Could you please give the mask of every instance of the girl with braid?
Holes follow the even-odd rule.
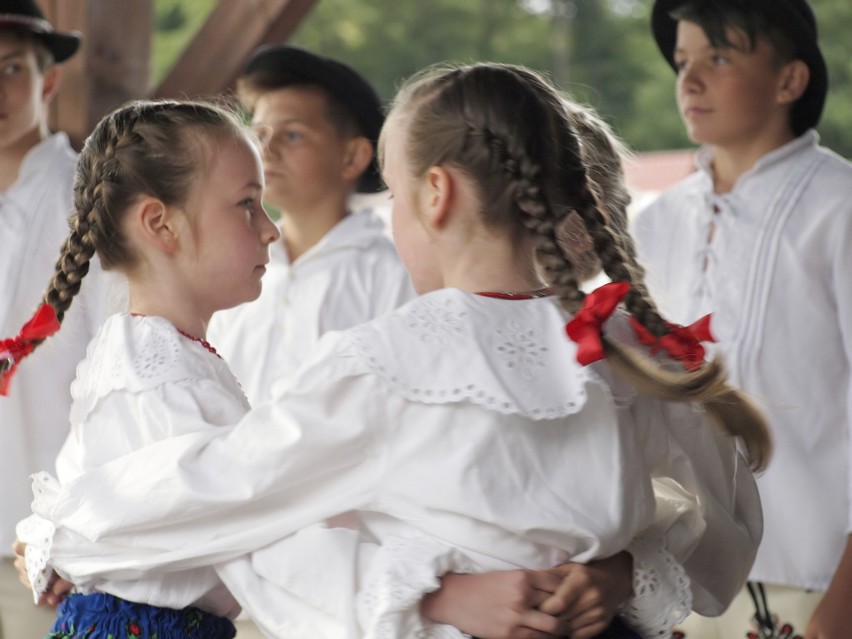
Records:
[[[56,460],[57,475],[63,483],[148,443],[176,437],[198,428],[208,429],[240,419],[249,406],[234,376],[204,338],[212,313],[258,297],[270,245],[280,235],[260,204],[264,176],[255,142],[232,113],[214,106],[196,103],[134,103],[104,118],[86,142],[76,167],[71,232],[63,247],[43,303],[31,324],[57,329],[78,294],[96,253],[104,267],[125,274],[129,283],[129,312],[109,316],[90,344],[72,387],[71,432]],[[95,595],[71,597],[61,607],[50,637],[106,636],[143,636],[231,638],[235,630],[228,618],[239,612],[239,606],[210,567],[171,574],[168,580],[104,581]],[[154,581],[163,606],[179,592],[186,610],[132,604],[136,590]],[[39,339],[22,345],[26,355],[42,343]]]
[[[720,364],[704,362],[697,329],[673,326],[660,317],[646,294],[628,237],[606,222],[595,200],[566,102],[533,71],[508,64],[431,69],[408,82],[397,97],[379,141],[384,177],[393,195],[393,237],[420,297],[381,319],[324,337],[296,377],[277,384],[272,398],[229,426],[202,429],[150,444],[59,484],[45,473],[35,477],[34,519],[46,526],[41,540],[30,534],[33,569],[49,564],[81,586],[107,579],[136,579],[215,564],[217,574],[270,637],[461,637],[452,607],[430,595],[455,574],[542,568],[626,557],[633,570],[633,598],[621,609],[640,635],[613,619],[618,607],[589,601],[569,584],[533,604],[560,617],[562,637],[665,637],[691,607],[715,615],[725,607],[744,579],[761,533],[760,509],[751,470],[763,468],[769,453],[765,424],[748,403],[727,386]],[[611,284],[585,296],[572,263],[558,243],[560,226],[572,213],[578,215]],[[314,525],[349,509],[360,513],[361,537],[350,531],[319,530]],[[293,601],[314,606],[310,620],[289,615]],[[543,629],[528,627],[501,636],[540,637]],[[467,633],[493,637],[487,619]],[[351,546],[358,546],[355,567],[335,559],[352,557]]]

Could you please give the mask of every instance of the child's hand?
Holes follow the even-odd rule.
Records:
[[[848,637],[849,633],[848,604],[852,595],[852,536],[848,536],[845,552],[828,588],[815,610],[805,629],[804,639],[837,639]]]
[[[38,606],[46,606],[55,607],[64,600],[66,594],[73,588],[73,584],[64,580],[53,572],[46,591],[40,596]],[[18,574],[19,580],[26,589],[31,590],[32,588],[27,572],[25,558],[26,544],[17,539],[12,545],[13,552],[15,557],[14,562],[14,566]]]
[[[66,595],[70,592],[73,587],[73,583],[67,581],[59,577],[54,571],[48,584],[48,589],[40,596],[39,605],[45,604],[51,607],[56,607],[64,600]]]
[[[449,624],[468,634],[484,639],[545,639],[549,637],[570,637],[568,626],[556,617],[544,613],[536,609],[563,583],[560,575],[547,571],[512,570],[478,574],[448,574],[443,577],[441,589],[425,596],[420,604],[423,617],[435,622]]]
[[[560,586],[538,608],[543,612],[555,615],[567,622],[571,632],[570,639],[590,639],[604,632],[611,623],[621,605],[632,595],[632,558],[627,552],[622,552],[609,558],[584,564],[571,563],[563,564],[550,571],[563,577]]]
[[[27,590],[32,588],[27,572],[25,558],[26,544],[16,539],[12,546],[14,557],[14,566],[18,574],[19,580]]]

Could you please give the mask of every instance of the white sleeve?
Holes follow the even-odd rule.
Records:
[[[351,374],[352,358],[343,358],[343,372],[330,365],[308,370],[295,389],[250,413],[236,425],[181,435],[126,455],[86,473],[61,488],[59,495],[48,503],[34,503],[34,512],[52,521],[57,527],[51,551],[55,568],[78,579],[95,573],[117,579],[131,579],[152,570],[173,571],[230,560],[334,515],[363,505],[380,489],[391,435],[385,431],[385,403],[371,376]],[[97,542],[84,555],[78,546],[85,540]]]
[[[647,639],[661,639],[670,637],[672,628],[686,618],[692,606],[692,598],[689,579],[682,566],[670,551],[666,549],[660,538],[640,536],[631,543],[626,550],[633,556],[633,595],[621,608],[619,613],[629,626]]]
[[[450,572],[469,572],[474,568],[459,551],[431,538],[388,538],[380,546],[362,539],[358,532],[348,529],[313,526],[243,557],[218,565],[216,571],[247,613],[268,636],[305,637],[316,639],[384,639],[392,637],[419,637],[423,639],[462,638],[462,633],[454,628],[429,622],[421,617],[419,607],[422,596],[440,588],[440,576]]]
[[[440,577],[448,573],[470,573],[475,571],[475,566],[459,550],[434,539],[426,537],[405,538],[395,537],[386,540],[376,549],[362,574],[357,601],[357,615],[363,639],[381,639],[391,637],[420,637],[424,639],[433,639],[465,636],[461,632],[450,626],[432,623],[422,617],[419,608],[422,597],[441,588]]]
[[[671,524],[664,533],[665,546],[683,565],[691,583],[694,610],[702,615],[713,616],[723,612],[745,583],[756,554],[763,528],[761,507],[755,479],[744,458],[738,451],[736,440],[713,425],[701,408],[689,404],[660,401],[639,397],[633,409],[637,425],[645,431],[648,455],[656,459],[651,463],[655,477],[663,478],[670,490],[682,490],[697,497],[698,513],[703,522],[698,522],[693,516],[669,517]]]

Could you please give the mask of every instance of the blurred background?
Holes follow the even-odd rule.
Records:
[[[650,0],[42,0],[53,23],[85,32],[87,53],[72,71],[71,84],[89,95],[66,95],[56,107],[56,119],[78,142],[99,117],[125,99],[150,96],[177,97],[227,93],[250,51],[263,42],[286,41],[344,60],[363,72],[388,101],[402,78],[433,62],[489,60],[524,64],[547,73],[576,99],[595,107],[638,156],[628,164],[628,177],[638,191],[657,191],[692,169],[690,146],[674,104],[674,74],[657,51],[649,29]],[[823,143],[848,158],[852,158],[852,0],[810,0],[821,27],[820,39],[832,81],[828,101],[819,130]]]

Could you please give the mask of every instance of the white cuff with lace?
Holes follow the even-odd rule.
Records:
[[[358,596],[357,611],[363,639],[460,639],[467,636],[449,625],[431,623],[421,617],[419,606],[423,596],[440,588],[440,576],[450,572],[463,573],[472,572],[474,565],[459,551],[436,540],[427,538],[391,538],[384,541],[371,560],[369,570],[363,578]]]
[[[689,613],[692,605],[692,597],[689,578],[681,565],[667,549],[659,545],[637,539],[626,549],[633,556],[633,597],[624,604],[619,612],[626,623],[640,634],[647,639],[667,638],[671,636],[672,627],[684,620]]]

